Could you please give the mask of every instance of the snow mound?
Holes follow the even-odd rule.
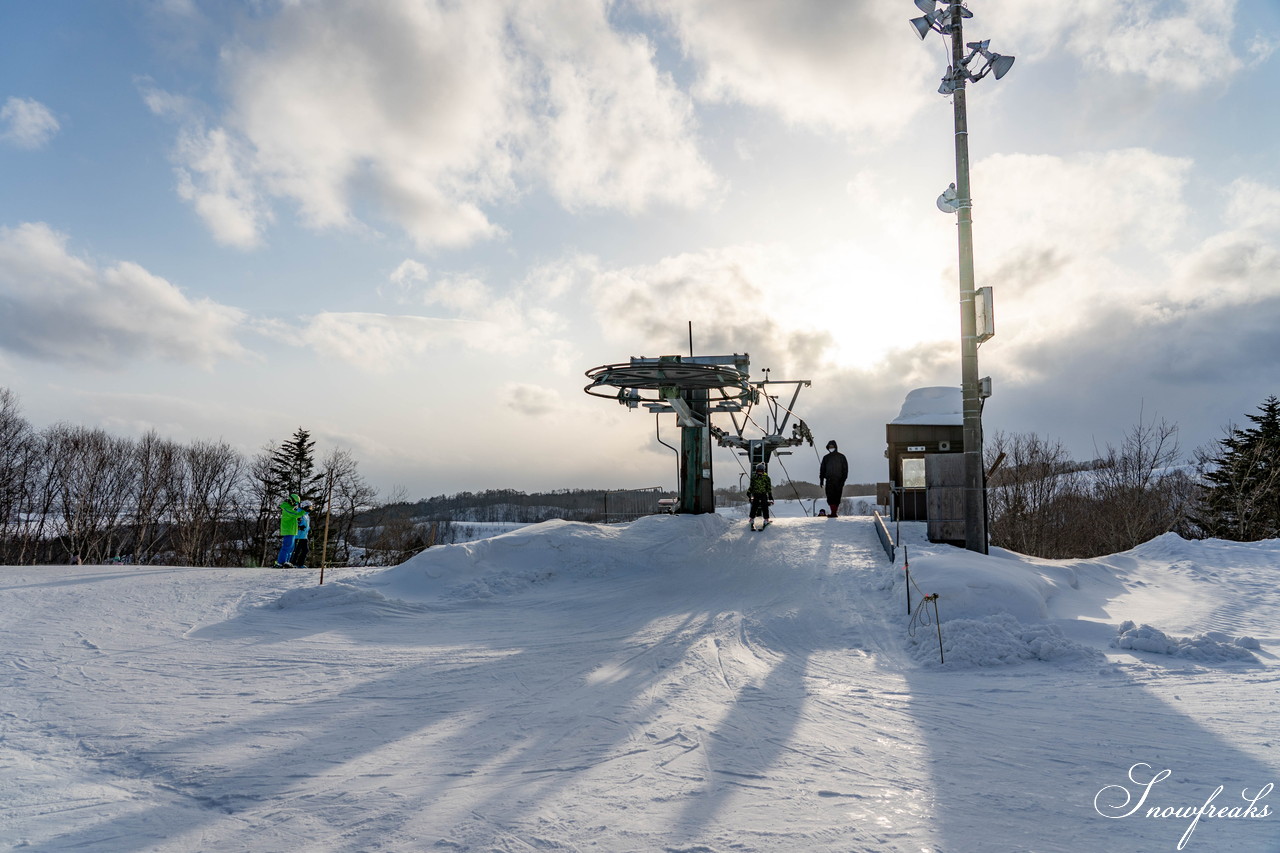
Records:
[[[1173,637],[1147,624],[1137,625],[1131,620],[1120,624],[1118,635],[1110,644],[1115,648],[1156,653],[1203,662],[1254,661],[1258,660],[1250,650],[1260,648],[1259,642],[1251,637],[1232,638],[1219,632],[1197,634],[1191,637]]]
[[[263,606],[267,609],[286,610],[315,610],[339,608],[356,611],[362,614],[372,613],[387,616],[421,612],[422,608],[401,600],[387,597],[377,590],[357,585],[348,581],[336,581],[320,586],[305,587],[287,591]]]
[[[654,515],[623,525],[598,525],[560,520],[543,522],[486,539],[432,548],[400,565],[362,581],[378,588],[387,597],[411,602],[441,599],[456,601],[496,599],[520,594],[551,583],[571,583],[653,573],[656,567],[675,562],[692,563],[728,529],[730,522],[714,514],[695,516]]]
[[[947,667],[962,666],[990,667],[1012,665],[1034,660],[1095,665],[1104,661],[1106,657],[1099,651],[1068,639],[1058,627],[1047,623],[1025,625],[1010,614],[1003,613],[975,619],[956,619],[944,622],[941,627],[943,656]],[[917,625],[910,640],[910,651],[913,658],[922,665],[937,666],[941,664],[938,646],[938,631],[933,625]]]

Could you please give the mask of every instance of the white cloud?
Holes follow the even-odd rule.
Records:
[[[0,109],[0,139],[19,148],[35,150],[49,143],[60,129],[60,124],[52,112],[43,104],[32,99],[15,97],[9,97]]]
[[[453,356],[462,350],[503,357],[540,353],[556,365],[561,365],[565,344],[555,336],[566,327],[567,320],[554,304],[543,275],[533,276],[528,283],[518,283],[502,296],[476,277],[451,274],[434,279],[420,262],[406,259],[390,276],[400,302],[430,310],[430,314],[400,314],[326,312],[306,318],[300,331],[290,337],[319,352],[331,353],[365,371],[384,372],[409,363],[412,359],[447,348]]]
[[[510,383],[502,388],[502,398],[506,407],[522,415],[541,417],[558,411],[562,405],[562,398],[559,392],[554,389],[543,386],[526,383]]]
[[[715,185],[714,176],[694,146],[692,104],[669,77],[654,66],[654,48],[644,36],[619,34],[610,28],[603,5],[595,0],[550,0],[539,4],[519,4],[516,18],[523,41],[538,59],[537,72],[545,82],[546,112],[539,117],[542,167],[555,194],[566,206],[621,207],[635,212],[656,201],[680,204],[700,202]]]
[[[1156,86],[1170,86],[1188,93],[1228,80],[1245,65],[1232,51],[1231,44],[1237,0],[1186,0],[1154,5],[1144,0],[1079,0],[1073,3],[1029,4],[1021,0],[991,0],[982,12],[985,25],[999,27],[1001,43],[1026,60],[1045,55],[1063,45],[1088,68],[1110,75],[1131,76]]]
[[[1167,289],[1167,282],[1152,273],[1152,262],[1163,268],[1165,256],[1182,250],[1190,210],[1184,195],[1191,162],[1185,159],[1168,157],[1138,148],[1064,158],[1050,155],[998,155],[983,160],[974,168],[974,237],[981,284],[991,284],[998,289],[998,315],[1012,321],[999,324],[1034,338],[1042,334],[1060,334],[1064,327],[1084,320],[1099,302],[1137,304]]]
[[[103,268],[67,252],[68,237],[41,223],[28,223],[15,228],[0,228],[0,347],[31,359],[82,366],[117,368],[137,358],[150,357],[208,366],[219,358],[240,356],[244,352],[233,336],[244,319],[240,311],[206,300],[191,300],[174,285],[130,261]]]
[[[171,156],[178,181],[177,190],[180,197],[191,203],[218,243],[242,249],[253,249],[263,244],[262,231],[272,220],[271,211],[257,190],[251,175],[250,155],[243,143],[221,128],[209,130],[201,117],[199,105],[187,98],[160,90],[147,78],[137,82],[145,103],[154,114],[175,120],[181,127]]]
[[[472,321],[415,316],[349,312],[326,312],[308,317],[294,340],[321,353],[329,353],[364,370],[375,373],[387,373],[403,366],[413,358],[446,347],[464,345],[476,335],[485,333],[483,325]]]
[[[391,290],[399,300],[406,300],[420,284],[427,282],[430,274],[428,268],[420,262],[412,259],[406,259],[397,266],[388,277]],[[378,291],[379,295],[384,294],[384,289],[379,286]]]
[[[668,257],[653,264],[598,272],[589,288],[597,319],[607,336],[620,345],[653,348],[637,355],[657,356],[687,352],[687,323],[692,321],[696,355],[723,355],[750,350],[753,373],[767,367],[776,371],[776,378],[799,378],[822,367],[834,340],[824,327],[784,324],[774,318],[775,308],[798,295],[779,268],[786,263],[764,247],[741,246]]]
[[[1240,180],[1228,187],[1222,227],[1214,233],[1192,228],[1187,194],[1192,162],[1134,149],[1069,157],[1007,155],[988,158],[975,168],[975,186],[982,187],[981,203],[975,206],[975,242],[979,247],[979,283],[995,286],[997,337],[983,348],[984,369],[1040,400],[1039,384],[1070,387],[1054,412],[1080,406],[1106,409],[1107,402],[1087,403],[1092,394],[1099,400],[1123,398],[1124,387],[1149,382],[1153,399],[1175,396],[1179,378],[1197,382],[1222,382],[1234,373],[1245,378],[1269,361],[1272,345],[1259,330],[1280,306],[1274,283],[1280,278],[1280,252],[1271,236],[1280,224],[1280,192],[1256,181]],[[1034,419],[1032,405],[1021,416]]]
[[[1251,179],[1241,178],[1233,182],[1228,188],[1229,199],[1226,214],[1226,220],[1241,228],[1276,231],[1280,229],[1280,188],[1272,187]]]
[[[709,101],[742,103],[775,111],[790,122],[851,133],[896,134],[933,94],[918,84],[936,66],[936,55],[920,47],[910,35],[907,19],[917,14],[910,5],[873,2],[832,3],[827,0],[796,0],[786,3],[733,0],[645,0],[646,6],[672,20],[679,40],[699,70],[698,97]]]
[[[252,249],[262,244],[262,229],[272,218],[245,171],[245,155],[238,150],[238,143],[221,128],[210,131],[188,127],[180,134],[175,156],[182,166],[177,169],[179,196],[194,205],[196,211],[219,243],[241,249]]]
[[[985,242],[998,250],[1033,235],[1062,245],[1081,246],[1085,252],[1112,251],[1135,244],[1157,251],[1173,244],[1188,220],[1189,209],[1183,196],[1192,161],[1140,149],[1125,149],[1066,157],[1016,154],[990,156],[974,167],[974,218],[982,217]]]
[[[429,275],[427,267],[420,262],[412,259],[406,259],[388,276],[391,282],[400,286],[407,286],[414,282],[426,281]]]
[[[564,206],[643,210],[655,204],[696,205],[706,200],[716,180],[696,149],[691,102],[654,64],[654,49],[643,36],[622,34],[609,27],[604,0],[480,0],[462,5],[435,0],[394,0],[354,5],[336,0],[281,4],[271,15],[245,20],[235,42],[222,51],[230,101],[217,127],[206,130],[203,121],[171,112],[184,123],[175,155],[183,169],[180,190],[223,242],[247,247],[260,240],[269,220],[265,200],[281,199],[295,204],[304,223],[315,228],[349,228],[366,209],[402,228],[421,248],[461,246],[502,233],[485,212],[488,206],[544,184]]]

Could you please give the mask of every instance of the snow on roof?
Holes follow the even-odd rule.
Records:
[[[963,398],[961,388],[948,386],[932,386],[913,390],[908,393],[898,416],[890,423],[897,424],[936,425],[954,425],[958,426],[963,424]]]

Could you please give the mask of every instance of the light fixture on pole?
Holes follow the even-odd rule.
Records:
[[[974,280],[966,93],[966,82],[975,82],[990,74],[999,79],[1007,74],[1015,59],[990,51],[988,39],[966,44],[963,40],[963,21],[973,15],[959,0],[913,0],[924,16],[910,20],[921,40],[932,31],[950,39],[951,61],[938,92],[953,98],[956,163],[956,181],[937,198],[938,209],[957,216],[961,321],[961,360],[963,411],[965,548],[987,553],[987,527],[981,415],[985,389],[990,388],[978,376],[977,345],[995,332],[987,323],[978,329],[978,295]],[[983,288],[984,318],[990,319],[990,288]],[[969,67],[980,56],[983,64],[973,70]]]

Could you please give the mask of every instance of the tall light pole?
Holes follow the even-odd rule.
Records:
[[[990,72],[998,79],[1006,74],[1014,62],[1014,57],[996,54],[988,50],[988,41],[965,44],[963,37],[963,20],[973,15],[959,0],[915,0],[915,4],[925,15],[911,21],[922,40],[931,30],[950,38],[951,63],[938,91],[953,98],[956,181],[938,200],[939,208],[957,215],[961,328],[961,378],[963,406],[965,548],[987,553],[985,486],[981,414],[982,402],[978,366],[978,344],[990,336],[992,329],[978,329],[972,238],[972,202],[970,192],[968,137],[966,102],[966,81],[976,82]],[[985,64],[975,72],[967,66],[978,55]],[[989,304],[983,315],[990,318]]]

